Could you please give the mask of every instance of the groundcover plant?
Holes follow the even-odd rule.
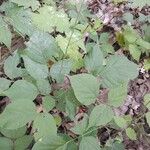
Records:
[[[130,105],[134,109],[138,107],[138,113],[131,112],[128,107],[126,111],[122,111],[132,98],[129,93],[131,92],[130,84],[141,75],[143,70],[148,78],[149,77],[150,61],[149,57],[150,43],[149,13],[148,8],[150,1],[144,0],[141,1],[131,0],[128,4],[127,1],[119,0],[99,2],[100,4],[113,7],[115,6],[122,10],[122,5],[130,8],[133,10],[122,14],[123,23],[118,30],[114,29],[106,20],[96,15],[91,7],[95,7],[98,1],[72,0],[10,0],[0,2],[0,41],[1,45],[0,90],[0,150],[66,150],[122,150],[127,149],[127,142],[136,142],[142,137],[149,141],[147,136],[150,123],[150,94],[146,92],[140,102],[140,104],[136,103]],[[142,28],[135,28],[135,21],[142,23]],[[143,16],[139,16],[140,11]]]

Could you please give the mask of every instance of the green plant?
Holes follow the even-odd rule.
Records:
[[[150,45],[150,43],[144,39],[142,39],[142,37],[130,26],[125,26],[123,32],[121,33],[117,33],[117,37],[119,44],[123,47],[127,48],[127,51],[128,49],[130,53],[134,60],[135,58],[136,62],[137,60],[138,62],[142,53],[146,53],[146,55],[149,55]]]
[[[6,45],[10,50],[11,44],[11,39],[14,35],[21,36],[26,40],[25,44],[26,48],[17,50],[5,60],[3,69],[7,78],[0,78],[0,95],[9,97],[11,101],[6,107],[0,115],[0,131],[3,135],[0,139],[0,149],[6,149],[8,150],[13,148],[22,150],[28,148],[31,142],[34,143],[32,150],[92,150],[97,150],[102,148],[97,139],[97,133],[98,129],[104,126],[108,128],[110,127],[124,131],[130,139],[135,140],[137,135],[132,127],[132,123],[128,120],[127,116],[116,116],[113,109],[123,105],[127,92],[127,88],[128,82],[138,76],[138,65],[130,61],[126,57],[115,54],[113,47],[109,44],[106,46],[108,42],[108,33],[103,33],[99,39],[97,30],[103,27],[102,23],[96,18],[92,16],[83,2],[83,0],[79,3],[74,3],[73,0],[64,5],[64,10],[59,5],[59,1],[45,0],[41,4],[36,0],[26,2],[21,0],[11,0],[3,3],[0,7],[0,11],[4,13],[0,18],[0,41]],[[134,36],[133,30],[128,27],[123,31],[123,36],[125,40],[125,46],[129,48],[130,52],[137,45],[145,49],[149,49],[149,43],[140,38],[138,35]],[[121,136],[110,141],[108,148],[116,149],[119,147],[123,148]],[[105,102],[98,100],[100,89],[109,89],[108,96],[108,100]],[[72,127],[65,132],[60,130],[59,126],[63,124],[62,119],[65,122],[69,121],[74,123]],[[82,105],[86,107],[87,112],[82,114],[83,119],[79,121],[76,118],[77,108],[81,109]],[[91,41],[85,44],[85,33],[91,35]],[[55,109],[64,114],[63,117],[56,113],[52,113]],[[131,53],[134,58],[138,61],[141,50],[139,55]],[[26,135],[27,127],[33,129]],[[69,136],[68,132],[72,132],[74,137]],[[85,73],[81,73],[81,68],[85,69]],[[149,123],[149,112],[146,115]]]

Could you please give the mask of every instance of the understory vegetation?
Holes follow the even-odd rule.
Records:
[[[104,150],[118,150],[131,149],[135,150],[150,149],[150,76],[149,72],[150,68],[150,0],[93,0],[89,1],[81,0],[8,0],[0,2],[0,48],[1,52],[0,67],[0,150]],[[141,96],[138,92],[141,91]]]

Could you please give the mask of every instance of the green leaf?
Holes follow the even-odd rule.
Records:
[[[130,0],[131,4],[129,2],[129,5],[133,8],[139,7],[140,9],[147,4],[148,5],[150,5],[150,1],[148,0],[138,0],[140,1],[134,0]]]
[[[64,111],[65,111],[69,118],[73,120],[76,114],[77,108],[77,107],[81,105],[76,98],[72,89],[70,89],[64,93],[64,98],[61,100],[65,101],[65,107]]]
[[[29,122],[33,120],[36,116],[37,115],[34,104],[32,103],[34,102],[28,101],[23,101],[19,100],[21,101],[17,101],[10,104],[6,107],[4,111],[0,116],[0,127],[5,129],[9,129],[12,130],[17,129],[25,125]]]
[[[147,112],[146,115],[146,119],[149,126],[150,126],[150,112]]]
[[[100,73],[98,72],[102,69],[103,61],[103,54],[99,46],[97,45],[99,44],[96,44],[93,49],[93,50],[89,52],[89,53],[85,58],[85,66],[88,71],[94,74]]]
[[[48,112],[54,108],[55,106],[55,101],[52,96],[45,96],[43,99],[43,105],[44,109]]]
[[[115,107],[119,107],[119,106],[123,105],[125,99],[127,95],[127,85],[128,84],[124,83],[120,85],[115,87],[111,88],[108,94],[108,104]]]
[[[129,49],[130,53],[135,60],[138,61],[139,61],[141,54],[142,53],[137,45],[133,44],[129,44]]]
[[[136,33],[136,29],[135,31],[131,26],[125,26],[124,28],[123,35],[126,43],[128,44],[129,43],[133,44],[137,41],[136,40],[141,38],[137,32]]]
[[[13,26],[14,30],[22,36],[28,35],[29,36],[30,36],[37,30],[35,26],[32,23],[31,17],[31,13],[30,9],[26,9],[26,10],[21,7],[22,8],[15,6],[17,5],[13,5],[13,6],[10,7],[12,8],[8,8],[7,12],[6,12],[8,17],[5,19]]]
[[[114,56],[109,57],[106,65],[100,73],[100,75],[103,79],[103,85],[107,87],[113,87],[125,82],[128,83],[128,81],[133,79],[137,77],[138,75],[138,66],[132,62],[128,60],[125,56],[114,55]]]
[[[137,136],[135,130],[129,127],[129,128],[126,129],[126,133],[128,137],[132,140],[136,140],[137,138]]]
[[[96,99],[99,93],[99,90],[100,84],[97,79],[93,76],[89,74],[80,74],[78,75],[70,76],[70,79],[71,85],[74,91],[75,95],[79,102],[80,102],[85,105],[89,105],[95,102]]]
[[[12,150],[13,148],[13,142],[9,139],[4,137],[0,137],[0,149],[3,150]]]
[[[38,0],[25,0],[27,1],[21,0],[11,0],[11,2],[15,3],[19,6],[24,6],[24,8],[27,8],[31,7],[33,11],[37,10],[39,8],[40,4]]]
[[[50,74],[53,79],[56,79],[57,82],[60,83],[64,81],[64,79],[65,75],[69,74],[70,70],[71,72],[72,65],[72,61],[70,60],[62,60],[60,61],[59,61],[52,65],[51,69],[50,70]]]
[[[36,31],[38,32],[34,32],[33,34],[30,38],[30,39],[26,44],[27,47],[26,52],[29,57],[36,62],[43,63],[41,64],[46,64],[49,60],[53,60],[53,57],[58,57],[58,47],[56,43],[54,38],[49,34],[44,32]]]
[[[57,126],[59,127],[62,123],[62,117],[61,119],[60,115],[54,115],[54,118]]]
[[[74,90],[70,89],[66,91],[65,89],[65,92],[62,88],[61,90],[55,92],[55,99],[57,100],[56,107],[58,109],[61,111],[67,112],[66,113],[66,115],[72,120],[73,120],[76,114],[77,108],[78,107],[81,105],[75,96],[73,91]]]
[[[97,139],[91,136],[87,136],[89,137],[83,137],[81,141],[79,146],[79,150],[100,150],[100,146]]]
[[[22,137],[17,139],[14,143],[14,149],[17,150],[26,150],[33,140],[33,137],[30,135],[26,135]]]
[[[99,105],[95,106],[90,115],[89,120],[89,124],[88,128],[96,126],[106,125],[108,123],[113,119],[114,115],[114,114],[111,107],[101,104],[103,105]]]
[[[76,143],[74,142],[69,142],[71,143],[67,144],[67,149],[65,150],[78,150],[78,147]]]
[[[78,103],[74,101],[77,99],[74,97],[74,92],[72,96],[70,94],[70,97],[68,93],[65,98],[66,102],[65,110],[70,119],[74,119],[74,118],[76,114],[76,109],[78,105]]]
[[[32,149],[33,150],[66,150],[67,146],[66,142],[62,137],[56,136],[50,136],[40,139],[37,143],[36,142]]]
[[[112,45],[108,43],[106,43],[108,44],[104,43],[101,45],[101,49],[105,57],[109,55],[107,54],[114,54],[114,49]]]
[[[52,137],[57,135],[57,130],[56,123],[52,115],[51,115],[47,113],[42,113],[38,115],[35,119],[33,124],[33,128],[37,130],[38,131],[34,133],[34,136],[36,141],[43,138],[44,137],[48,136],[52,136]]]
[[[71,32],[70,32],[67,37],[64,37],[60,35],[59,34],[56,38],[56,42],[57,41],[60,48],[65,55],[67,57],[71,58],[71,61],[72,59],[74,63],[73,68],[74,70],[78,69],[83,66],[83,62],[82,55],[79,51],[79,47],[83,49],[85,51],[83,40],[81,40],[80,35],[79,37],[78,33],[75,32],[72,38],[70,40],[71,34]],[[78,42],[79,41],[81,42]]]
[[[36,82],[38,89],[40,92],[40,94],[44,95],[48,95],[51,91],[51,87],[49,81],[46,79],[38,79],[40,80],[36,80]]]
[[[145,59],[144,62],[144,69],[149,70],[150,70],[150,59]]]
[[[144,97],[144,104],[150,111],[150,94],[146,94]]]
[[[48,66],[46,65],[40,64],[35,62],[28,57],[27,56],[23,56],[24,64],[27,71],[33,78],[38,80],[39,79],[43,79],[47,78],[48,74]]]
[[[125,150],[124,144],[117,141],[113,143],[111,148],[107,150]]]
[[[123,128],[123,129],[127,127],[127,122],[123,117],[119,116],[115,116],[114,119],[115,123],[121,128]]]
[[[19,80],[15,82],[7,91],[3,92],[3,93],[14,101],[19,101],[17,102],[21,101],[20,102],[24,100],[25,101],[33,101],[36,97],[38,94],[37,88],[31,83],[24,80]]]
[[[70,129],[72,130],[71,131],[75,133],[75,134],[82,135],[86,130],[88,126],[88,117],[86,114],[83,119],[81,121],[77,122],[76,123],[74,127]]]
[[[4,78],[0,78],[0,93],[8,89],[11,83],[11,81]]]
[[[62,32],[66,31],[68,30],[70,26],[69,23],[69,19],[67,15],[63,10],[55,11],[57,10],[53,7],[49,6],[44,5],[46,6],[40,8],[38,11],[38,13],[33,13],[32,16],[33,24],[35,24],[40,30],[45,31],[52,32],[56,26],[56,30]],[[62,21],[61,22],[60,24],[60,19],[61,20],[64,20]],[[45,18],[49,18],[47,19],[45,21]]]
[[[7,11],[13,7],[14,5],[14,3],[12,3],[9,1],[4,1],[1,5],[0,7],[0,11],[3,12],[5,12],[7,15]]]
[[[150,43],[146,41],[145,41],[142,39],[138,39],[136,42],[136,44],[146,49],[150,50]]]
[[[55,0],[44,0],[42,1],[46,4],[53,5],[55,5],[57,1],[55,3]]]
[[[126,21],[131,23],[132,25],[134,23],[134,19],[132,13],[128,12],[127,12],[123,14],[123,19]]]
[[[13,130],[1,129],[0,131],[4,136],[12,139],[16,139],[22,137],[24,135],[25,135],[27,128],[28,127],[24,126],[23,127]]]
[[[4,71],[7,76],[11,79],[16,78],[22,76],[22,71],[19,67],[18,69],[17,66],[20,62],[20,59],[18,54],[16,53],[14,53],[13,56],[10,56],[5,60],[4,65]]]
[[[4,43],[9,49],[11,46],[11,40],[12,36],[7,24],[4,22],[2,17],[0,15],[0,43]]]

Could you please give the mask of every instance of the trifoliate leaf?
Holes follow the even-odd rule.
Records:
[[[26,135],[22,137],[17,139],[14,143],[14,149],[17,150],[23,150],[27,149],[29,145],[30,145],[33,140],[33,137],[30,135]]]
[[[4,22],[2,17],[0,15],[0,43],[4,43],[9,49],[11,46],[11,40],[12,36],[7,24]]]
[[[27,71],[33,78],[39,80],[39,79],[43,79],[47,78],[48,74],[48,66],[45,64],[40,64],[32,60],[28,57],[27,56],[23,56],[24,64]]]
[[[72,61],[70,60],[63,60],[59,61],[52,65],[51,70],[50,68],[50,73],[51,77],[57,81],[59,83],[63,82],[64,80],[65,75],[69,74],[70,70],[71,72],[72,65]]]
[[[19,67],[18,69],[17,66],[20,62],[20,59],[18,54],[16,53],[12,56],[10,56],[5,60],[4,65],[4,71],[7,76],[11,79],[16,78],[22,76],[22,71]]]
[[[125,56],[121,56],[115,55],[110,57],[109,57],[106,65],[100,73],[100,75],[103,79],[103,85],[107,87],[113,87],[117,85],[121,85],[120,84],[125,82],[127,83],[128,81],[133,79],[137,77],[138,75],[138,66],[132,62],[128,60]]]
[[[41,7],[38,11],[38,13],[33,13],[32,16],[33,24],[35,24],[40,30],[45,31],[52,32],[56,26],[56,30],[62,32],[66,31],[68,30],[70,26],[69,23],[69,19],[67,15],[63,10],[55,11],[57,10],[53,7],[49,6],[43,6],[45,7]],[[45,21],[45,18],[49,18],[47,19]],[[61,19],[61,24],[60,22]]]
[[[3,150],[12,150],[13,148],[13,141],[10,139],[4,137],[0,137],[0,149]]]
[[[15,82],[8,90],[4,92],[4,94],[14,101],[22,101],[23,103],[23,99],[25,101],[33,101],[36,97],[38,95],[38,91],[36,87],[31,83],[24,80],[19,80]]]
[[[100,146],[97,139],[96,138],[91,136],[86,136],[88,137],[82,137],[82,139],[79,146],[79,150],[100,150]]]
[[[97,105],[99,106],[95,106],[90,115],[89,120],[89,124],[88,128],[96,126],[105,125],[110,122],[113,118],[114,116],[114,112],[113,114],[112,108],[106,105]]]
[[[47,113],[42,113],[38,115],[35,119],[33,124],[33,128],[37,131],[34,133],[34,137],[36,141],[44,137],[48,136],[52,136],[52,137],[57,135],[57,130],[56,123],[52,115]]]
[[[48,95],[51,91],[51,87],[49,81],[46,79],[38,79],[40,80],[36,80],[36,82],[38,89],[40,92],[40,94],[44,95]]]
[[[55,107],[55,98],[54,100],[52,96],[45,96],[43,99],[43,105],[44,109],[48,112]]]
[[[41,32],[37,31],[39,32],[36,32],[31,36],[29,41],[26,44],[27,48],[26,51],[28,52],[26,52],[29,57],[33,60],[40,63],[44,64],[45,62],[45,65],[48,61],[49,60],[53,59],[53,57],[57,57],[58,55],[58,48],[56,44],[55,40],[51,35],[47,33]]]
[[[24,126],[23,127],[13,130],[1,129],[0,131],[4,136],[12,139],[16,139],[22,137],[24,135],[25,135],[27,128],[28,127]]]
[[[11,0],[11,2],[15,3],[19,6],[24,6],[24,8],[27,8],[31,7],[33,11],[37,10],[39,8],[40,4],[38,0],[25,0],[27,1],[21,0]]]
[[[88,71],[94,74],[96,74],[102,69],[103,61],[103,54],[99,46],[96,44],[93,48],[93,50],[89,52],[87,56],[85,58],[85,66]]]
[[[120,85],[115,87],[111,88],[108,94],[108,104],[115,107],[119,107],[119,106],[123,105],[125,98],[127,95],[127,85],[128,84],[124,83]]]
[[[137,136],[135,130],[129,127],[129,128],[126,129],[126,133],[129,138],[129,139],[134,140],[138,139],[137,138]]]
[[[0,78],[0,93],[1,93],[9,88],[9,87],[11,83],[11,81],[4,78]]]
[[[1,128],[13,130],[21,127],[25,125],[29,122],[33,120],[36,116],[37,115],[35,107],[33,103],[34,102],[29,101],[25,101],[19,100],[21,101],[17,101],[10,104],[6,107],[4,111],[0,116],[0,126]]]
[[[80,102],[85,105],[89,105],[95,102],[96,99],[99,93],[99,88],[100,84],[97,79],[93,76],[89,74],[80,74],[78,75],[70,76],[70,79],[71,85],[74,91],[75,95],[79,102]]]

